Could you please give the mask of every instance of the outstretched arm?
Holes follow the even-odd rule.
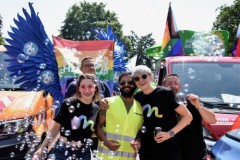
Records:
[[[49,145],[50,141],[50,138],[45,138],[44,142],[42,144],[38,150],[34,153],[34,159],[41,159],[42,157],[43,152],[45,148]],[[53,125],[53,126],[49,132],[49,136],[51,137],[55,137],[59,132],[61,125],[59,123],[55,122]]]

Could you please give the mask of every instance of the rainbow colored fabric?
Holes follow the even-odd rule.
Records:
[[[182,43],[180,39],[180,37],[178,33],[177,26],[175,22],[175,20],[171,7],[171,3],[170,3],[168,11],[167,19],[166,24],[164,35],[161,48],[160,57],[163,58],[171,56],[179,56],[183,55],[183,52]]]
[[[58,69],[60,73],[60,81],[63,93],[65,93],[66,85],[66,80],[70,78],[76,78],[80,73],[81,75],[79,68],[81,64],[80,63],[82,59],[88,56],[92,57],[95,62],[96,74],[98,78],[105,81],[106,81],[110,86],[112,82],[114,77],[113,70],[113,55],[114,41],[107,40],[97,41],[74,41],[65,39],[58,37],[53,37],[53,41],[54,45],[55,53],[58,65]],[[107,82],[111,81],[111,83]],[[108,87],[112,88],[111,86]]]

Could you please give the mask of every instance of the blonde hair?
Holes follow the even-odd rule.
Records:
[[[138,74],[146,74],[151,75],[151,69],[145,65],[139,65],[135,67],[132,72],[133,77],[137,75]]]

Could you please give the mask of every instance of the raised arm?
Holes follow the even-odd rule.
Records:
[[[187,99],[192,103],[199,112],[202,118],[205,122],[209,124],[213,124],[216,123],[217,120],[216,119],[214,112],[212,110],[208,109],[205,107],[203,105],[199,100],[199,97],[198,96],[193,94],[189,94],[188,96],[187,94]]]

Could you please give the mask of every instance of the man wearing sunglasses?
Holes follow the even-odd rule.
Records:
[[[191,124],[184,128],[179,134],[181,138],[181,146],[184,160],[202,160],[206,158],[205,156],[207,156],[206,151],[206,145],[204,141],[203,135],[202,124],[202,120],[204,120],[206,124],[211,124],[216,123],[216,119],[213,111],[210,110],[206,108],[201,104],[199,99],[197,95],[191,94],[189,94],[186,96],[182,94],[179,94],[181,90],[181,85],[179,76],[176,74],[169,74],[167,75],[166,75],[163,81],[163,86],[167,87],[173,90],[173,91],[177,96],[178,100],[183,102],[187,100],[187,104],[186,106],[191,113],[193,117]]]
[[[137,151],[140,147],[139,139],[136,138],[139,131],[142,125],[143,121],[142,108],[138,102],[133,99],[134,92],[136,87],[132,79],[132,76],[130,72],[125,72],[127,73],[122,73],[119,77],[119,86],[121,95],[112,97],[110,98],[106,98],[109,106],[109,110],[101,110],[99,115],[96,132],[99,140],[104,143],[99,143],[98,150],[98,157],[103,159],[122,160],[135,160],[137,153]]]
[[[150,84],[153,79],[150,68],[143,65],[139,65],[134,68],[133,73],[133,78],[137,87],[138,87],[142,90],[135,94],[134,98],[142,105],[144,118],[144,123],[143,125],[145,129],[144,133],[142,133],[141,142],[141,147],[139,152],[140,156],[140,160],[160,159],[165,160],[182,160],[181,151],[181,146],[179,137],[180,136],[176,134],[185,127],[191,123],[192,117],[191,113],[188,110],[182,103],[180,104],[176,102],[175,94],[171,90],[164,87],[159,86],[155,87]],[[176,113],[182,117],[179,122],[177,118]],[[159,132],[159,127],[161,129]]]

